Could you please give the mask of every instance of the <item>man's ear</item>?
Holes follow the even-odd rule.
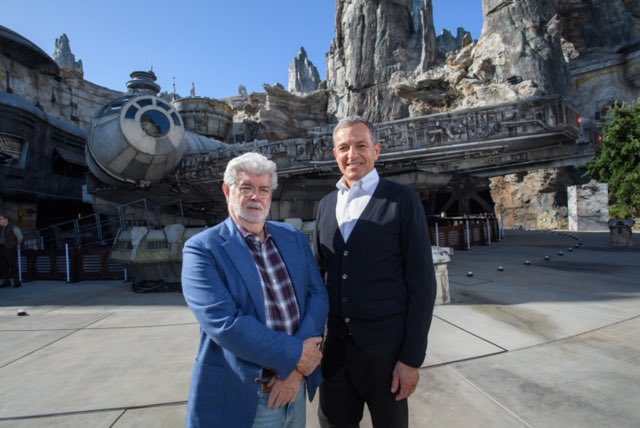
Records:
[[[223,194],[224,194],[226,199],[228,200],[230,191],[230,187],[225,183],[223,181],[222,188]]]

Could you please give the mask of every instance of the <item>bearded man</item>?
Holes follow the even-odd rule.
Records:
[[[306,235],[284,223],[267,221],[273,192],[277,186],[276,164],[258,153],[247,153],[231,160],[226,167],[222,189],[227,201],[229,216],[225,221],[196,235],[186,242],[183,252],[182,287],[185,298],[200,325],[200,343],[193,371],[187,418],[187,427],[278,427],[303,428],[305,424],[306,403],[305,390],[311,400],[322,378],[318,365],[321,359],[320,343],[328,311],[328,298]]]

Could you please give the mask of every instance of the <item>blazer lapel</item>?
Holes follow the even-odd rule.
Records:
[[[266,323],[264,298],[260,277],[252,255],[244,239],[230,217],[228,217],[223,228],[221,229],[220,236],[223,240],[222,247],[227,254],[230,260],[246,288],[256,310],[257,317],[261,322]]]

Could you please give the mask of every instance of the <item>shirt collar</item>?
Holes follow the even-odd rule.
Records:
[[[260,241],[259,237],[246,229],[241,225],[239,224],[231,217],[231,218],[233,222],[240,232],[244,239],[251,239],[255,241],[261,242]],[[267,224],[265,221],[264,232],[265,230],[265,237],[264,242],[266,242],[271,236],[268,229]]]
[[[373,190],[377,185],[380,179],[379,175],[375,168],[371,171],[361,179],[353,183],[354,188],[356,186],[361,187],[362,190],[367,193],[372,193]],[[340,192],[348,192],[349,188],[346,184],[343,176],[336,184],[336,186]]]

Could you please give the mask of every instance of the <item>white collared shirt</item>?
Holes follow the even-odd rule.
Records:
[[[370,200],[380,180],[377,170],[375,168],[361,179],[357,181],[349,188],[342,177],[336,185],[338,189],[336,208],[336,218],[345,243],[347,241],[354,227]]]

